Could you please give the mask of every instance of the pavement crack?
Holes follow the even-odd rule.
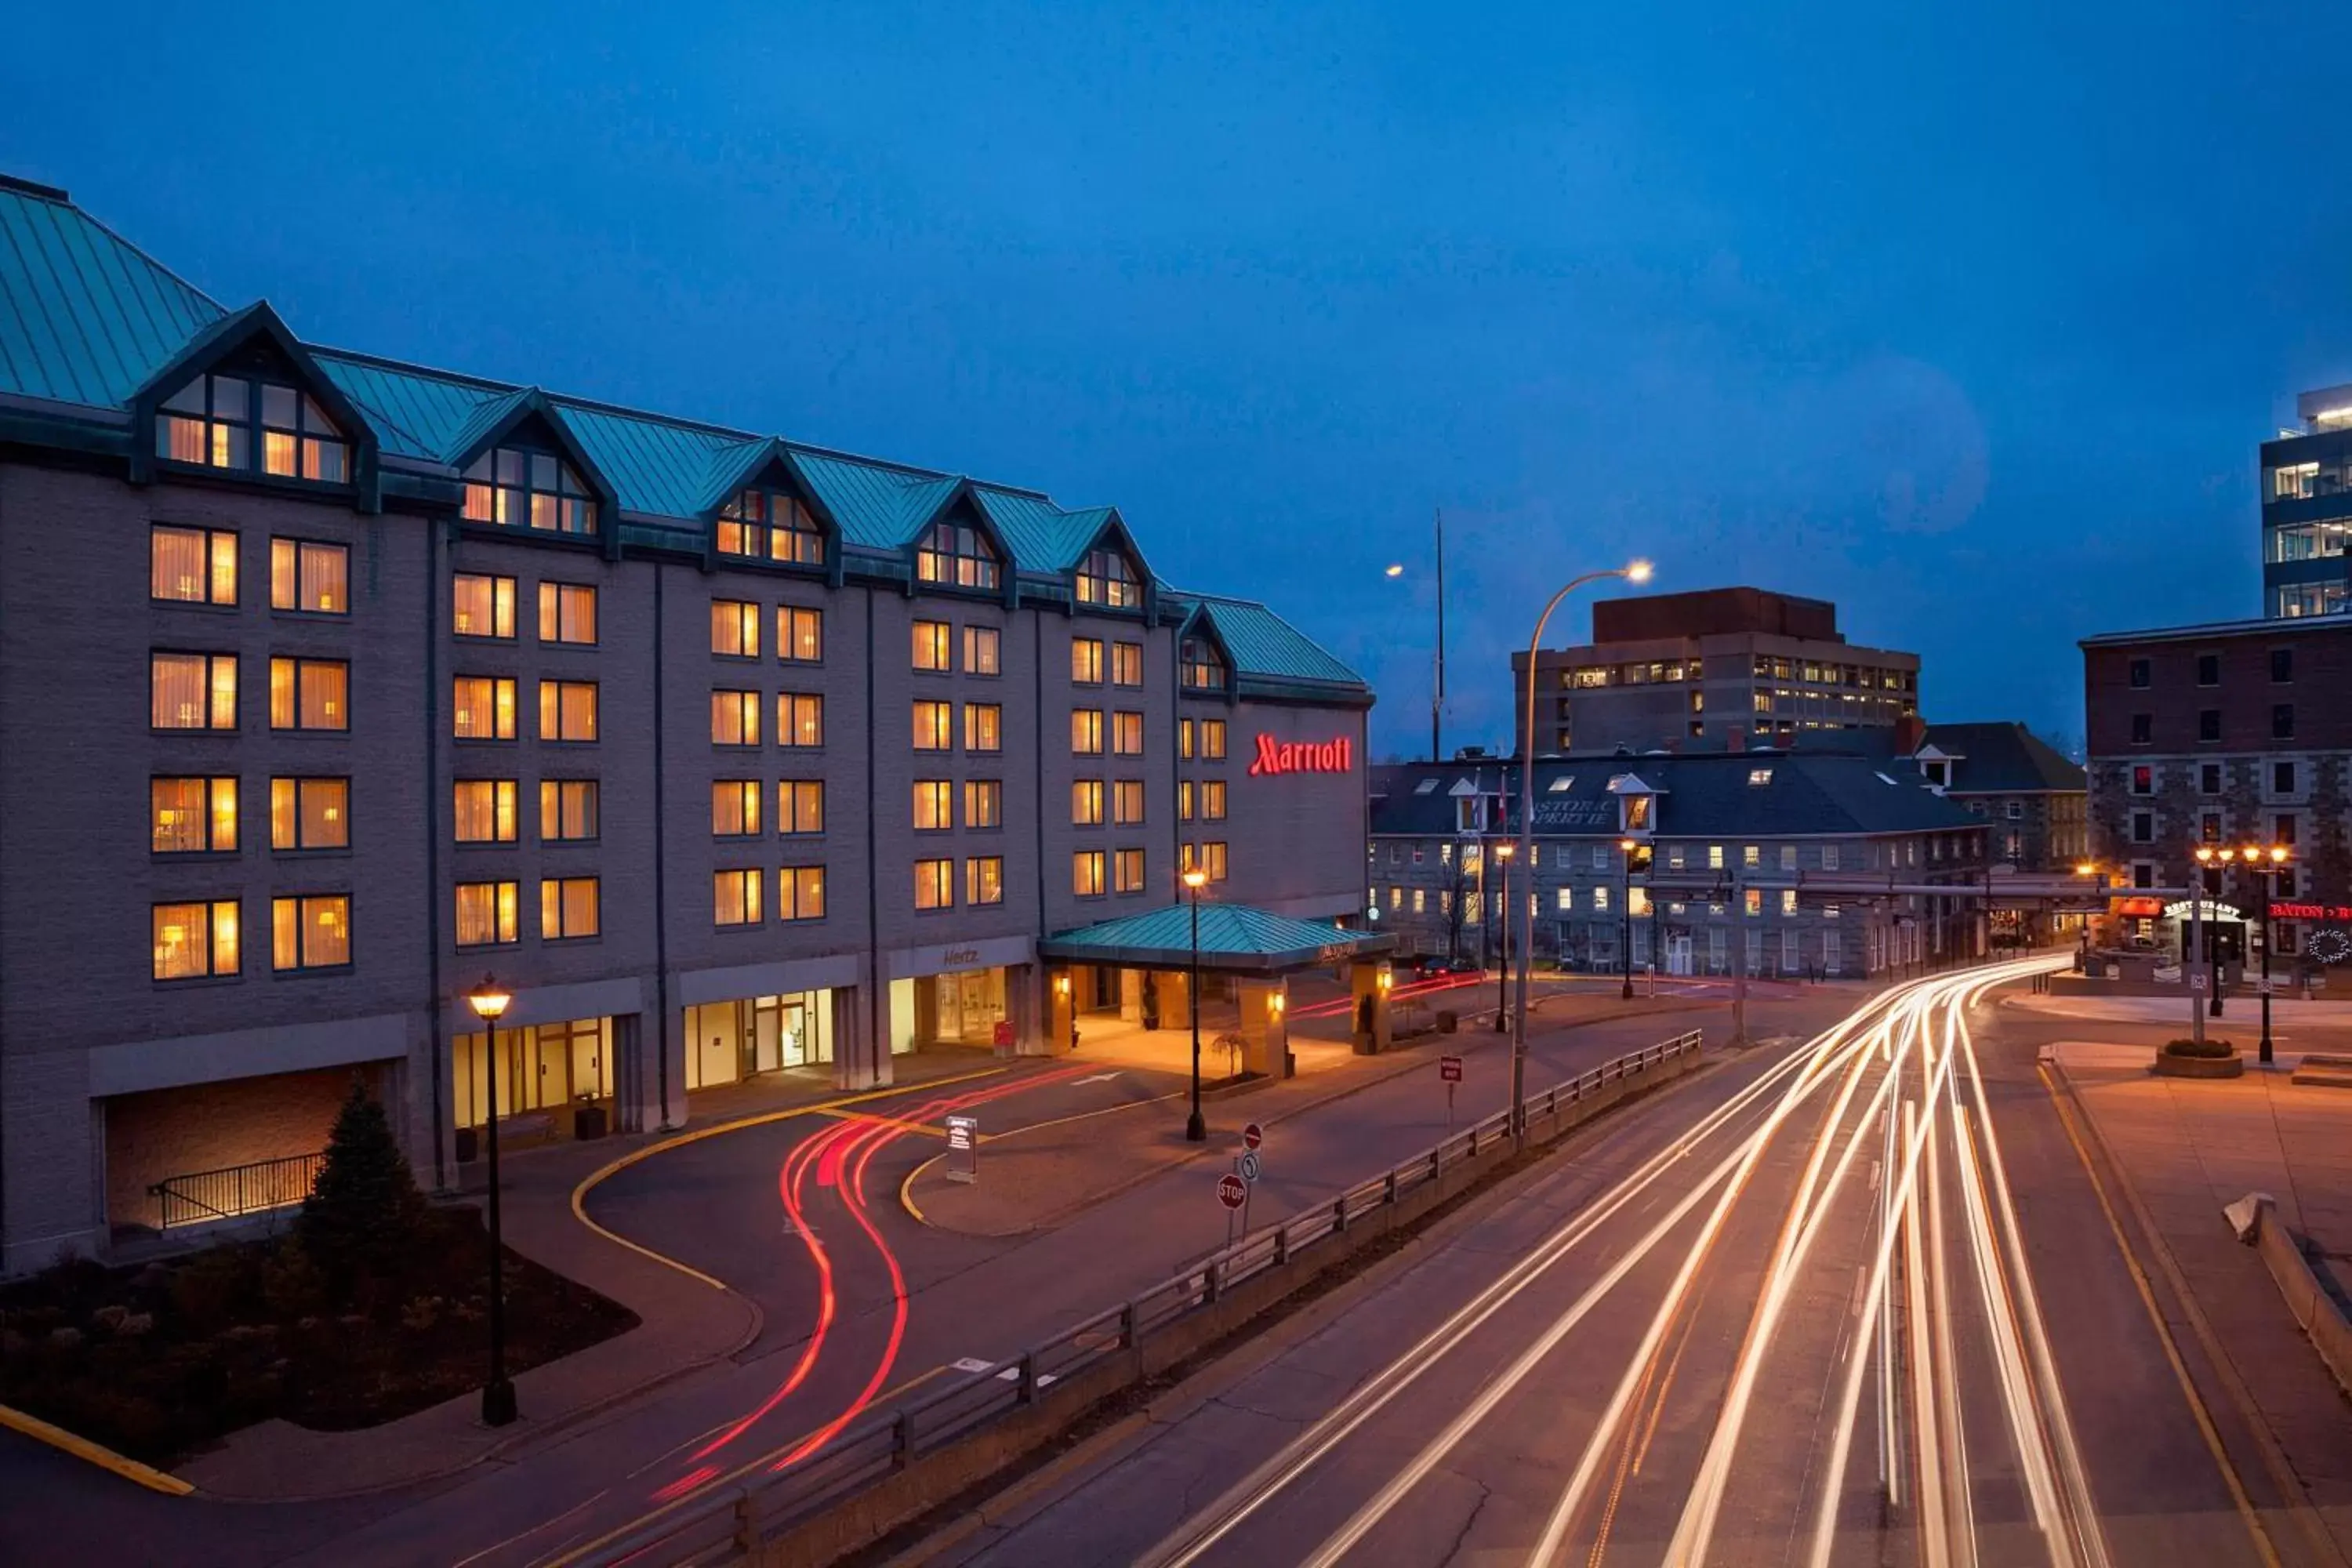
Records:
[[[1447,1473],[1477,1487],[1478,1496],[1461,1525],[1455,1536],[1438,1563],[1438,1568],[1447,1568],[1461,1553],[1473,1529],[1493,1494],[1492,1489],[1486,1483],[1450,1468]]]

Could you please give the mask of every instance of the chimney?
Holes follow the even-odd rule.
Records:
[[[1747,748],[1747,731],[1745,726],[1735,724],[1727,727],[1726,731],[1726,751],[1734,753],[1744,752]]]
[[[1924,720],[1916,714],[1906,714],[1898,719],[1894,728],[1895,742],[1897,755],[1906,757],[1915,754],[1925,742],[1927,727]]]

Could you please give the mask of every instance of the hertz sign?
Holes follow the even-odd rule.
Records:
[[[1274,775],[1303,773],[1344,773],[1352,770],[1352,742],[1348,736],[1323,742],[1285,742],[1262,732],[1255,737],[1256,753],[1247,771],[1251,776]]]

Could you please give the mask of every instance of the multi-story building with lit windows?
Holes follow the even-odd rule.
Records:
[[[565,1134],[584,1105],[633,1130],[682,1121],[696,1093],[767,1073],[812,1068],[847,1087],[889,1080],[894,1055],[939,1044],[1041,1053],[1067,1046],[1055,1010],[1121,987],[1040,960],[1039,939],[1174,901],[1181,868],[1202,866],[1211,897],[1316,920],[1362,912],[1366,687],[1355,674],[1260,604],[1171,589],[1114,509],[1067,510],[1040,493],[305,343],[265,303],[227,310],[44,187],[0,183],[0,1265],[22,1268],[159,1222],[159,1184],[315,1152],[354,1071],[374,1083],[428,1184],[450,1184],[493,1108],[512,1133]],[[488,1040],[464,996],[490,973],[515,1001]]]
[[[2284,432],[2261,447],[2263,616],[2284,618],[2352,612],[2352,386],[2339,386],[2300,395],[2297,412],[2304,428]]]

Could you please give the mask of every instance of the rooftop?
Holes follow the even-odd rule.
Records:
[[[2078,646],[2084,648],[2121,647],[2161,642],[2206,641],[2249,636],[2273,637],[2335,632],[2352,633],[2352,615],[2256,618],[2102,634],[2078,639]]]

